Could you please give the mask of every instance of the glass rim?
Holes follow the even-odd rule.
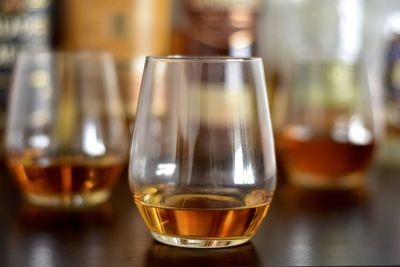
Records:
[[[261,62],[263,58],[259,57],[246,57],[224,56],[220,56],[206,55],[202,56],[190,55],[149,55],[151,56],[146,56],[146,60],[156,60],[160,61],[177,62]]]

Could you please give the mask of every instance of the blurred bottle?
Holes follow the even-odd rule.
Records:
[[[246,57],[253,56],[255,52],[257,40],[257,22],[262,1],[260,0],[184,0],[177,3],[177,8],[182,16],[177,22],[177,31],[174,42],[174,51],[177,53],[191,55],[225,55],[241,57]]]
[[[384,26],[385,38],[383,73],[383,86],[385,105],[385,136],[383,140],[378,159],[380,164],[387,167],[400,167],[400,12],[397,11],[389,15]]]
[[[3,140],[4,129],[5,125],[5,115],[7,107],[8,92],[9,90],[13,68],[18,52],[22,49],[39,49],[51,47],[53,43],[53,19],[55,11],[55,2],[51,0],[2,0],[0,3],[0,140]],[[0,157],[4,157],[3,142],[0,142]]]
[[[59,42],[61,48],[72,50],[111,50],[116,61],[121,93],[128,124],[134,121],[136,111],[142,73],[144,65],[145,56],[152,55],[168,54],[170,50],[171,26],[171,5],[170,0],[121,0],[117,1],[111,0],[65,0],[63,4],[63,12],[60,25],[61,31]]]

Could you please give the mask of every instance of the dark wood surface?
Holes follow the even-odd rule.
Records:
[[[318,193],[301,190],[281,183],[278,188],[269,213],[251,243],[233,248],[208,250],[185,249],[166,246],[153,241],[132,202],[127,183],[127,178],[123,177],[116,186],[110,201],[99,207],[79,213],[66,213],[40,209],[24,203],[18,191],[4,169],[1,170],[0,185],[0,266],[30,266],[34,267],[59,266],[128,266],[132,267],[151,266],[300,266],[367,265],[391,265],[400,264],[400,170],[375,170],[371,172],[366,189],[350,194],[330,192]]]

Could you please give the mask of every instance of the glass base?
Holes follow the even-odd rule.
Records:
[[[159,234],[152,232],[152,236],[158,241],[164,244],[169,245],[180,247],[189,248],[205,248],[203,249],[212,248],[223,248],[241,245],[249,241],[251,238],[223,239],[197,239],[181,237],[164,235]]]
[[[362,172],[358,172],[341,177],[329,177],[325,176],[317,175],[297,171],[289,174],[289,181],[294,185],[308,188],[312,189],[345,190],[357,188],[363,187],[364,183],[364,176]]]
[[[35,205],[53,208],[64,209],[80,209],[94,206],[102,203],[106,201],[110,196],[110,191],[99,191],[86,194],[82,194],[60,195],[42,195],[38,194],[30,193],[25,194],[25,197],[28,202]]]

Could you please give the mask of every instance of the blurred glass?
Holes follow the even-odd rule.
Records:
[[[40,51],[24,51],[19,56],[16,64],[9,105],[6,135],[6,150],[8,164],[27,200],[38,205],[68,208],[76,208],[90,206],[103,202],[109,197],[111,189],[126,164],[128,143],[122,108],[118,92],[115,69],[111,55],[105,52],[85,52],[69,53]]]
[[[360,187],[363,183],[363,175],[372,157],[377,137],[376,104],[370,81],[372,75],[370,66],[372,59],[362,57],[362,45],[363,1],[357,0],[322,1],[306,0],[304,1],[292,1],[293,46],[289,52],[291,59],[291,68],[287,85],[275,97],[274,108],[275,130],[279,155],[290,181],[298,185],[315,188],[334,188],[338,189]]]
[[[132,145],[129,174],[131,189],[136,205],[154,238],[164,243],[177,246],[202,248],[209,247],[224,247],[238,245],[248,241],[253,235],[267,213],[275,187],[276,171],[273,138],[270,122],[262,63],[261,58],[197,57],[147,57]],[[157,98],[161,93],[165,98]]]
[[[295,75],[289,89],[282,93],[279,105],[279,111],[276,115],[276,123],[277,147],[284,166],[291,182],[307,187],[343,188],[356,187],[363,183],[362,176],[372,157],[377,137],[374,110],[374,105],[370,88],[362,74],[363,65],[321,60],[322,61],[303,62],[297,65]]]

